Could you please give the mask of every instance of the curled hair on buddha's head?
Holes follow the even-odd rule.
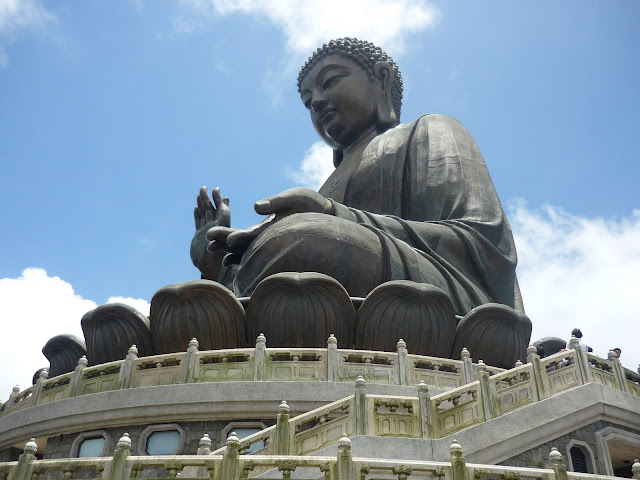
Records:
[[[371,82],[375,80],[374,68],[377,63],[382,62],[388,63],[392,70],[392,81],[391,94],[393,107],[398,123],[400,120],[401,109],[402,103],[403,83],[400,71],[392,58],[372,43],[354,38],[346,37],[332,40],[316,50],[309,58],[301,69],[298,78],[298,91],[300,92],[303,78],[314,65],[320,60],[330,55],[338,55],[343,56],[351,60],[363,69],[367,74]]]

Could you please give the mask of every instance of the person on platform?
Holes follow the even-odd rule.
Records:
[[[316,271],[336,278],[352,296],[366,296],[373,288],[389,280],[402,279],[435,285],[450,295],[456,314],[463,315],[480,304],[499,303],[524,311],[515,274],[517,259],[512,234],[483,158],[473,138],[459,122],[445,115],[424,115],[407,124],[400,124],[402,97],[402,78],[394,61],[380,49],[369,42],[346,38],[330,41],[314,53],[301,70],[298,80],[300,96],[320,137],[333,148],[335,170],[318,192],[305,188],[294,188],[255,203],[255,211],[269,218],[248,230],[230,228],[229,201],[216,189],[212,190],[213,204],[203,186],[194,212],[197,232],[192,243],[191,258],[204,277],[230,286],[238,296],[249,296],[260,281],[273,273],[293,271]]]

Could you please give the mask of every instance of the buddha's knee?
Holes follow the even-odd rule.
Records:
[[[328,215],[312,213],[292,215],[276,223],[257,238],[249,247],[242,259],[235,284],[236,294],[247,295],[251,293],[259,281],[275,273],[291,271],[306,271],[323,273],[338,279],[352,296],[363,296],[382,280],[383,268],[382,248],[376,235],[367,229],[352,222]]]

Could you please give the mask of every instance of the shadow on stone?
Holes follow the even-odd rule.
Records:
[[[355,310],[347,292],[339,282],[331,277],[318,273],[298,273],[288,272],[273,275],[260,282],[256,288],[247,307],[247,325],[250,336],[254,338],[261,333],[265,334],[271,346],[282,347],[324,347],[330,334],[334,334],[338,340],[339,348],[352,348],[355,324]]]
[[[149,319],[130,305],[115,303],[100,306],[84,315],[81,320],[81,324],[87,347],[87,358],[90,366],[97,365],[125,358],[130,347],[135,344],[139,352],[139,356],[148,356],[154,353],[150,334]]]
[[[48,371],[48,379],[62,374],[74,371],[79,359],[86,354],[86,348],[84,343],[76,336],[68,334],[62,334],[53,337],[46,343],[42,350],[45,357],[49,360],[50,364]]]
[[[474,359],[483,360],[485,364],[503,368],[512,368],[517,360],[523,360],[526,356],[526,349],[530,339],[532,326],[529,318],[522,313],[510,307],[499,304],[484,304],[473,309],[459,322],[452,352],[456,354],[466,347]]]
[[[151,302],[150,317],[151,339],[156,354],[177,352],[186,350],[190,340],[196,337],[202,350],[208,350],[230,348],[242,348],[248,346],[246,333],[244,309],[238,300],[230,290],[216,282],[205,280],[196,280],[188,282],[172,284],[162,288],[154,295]]]
[[[406,341],[408,353],[443,357],[447,357],[451,353],[456,327],[455,313],[450,299],[444,291],[432,285],[402,280],[386,282],[375,288],[365,299],[358,311],[356,323],[356,334],[355,349],[395,351],[400,337]]]

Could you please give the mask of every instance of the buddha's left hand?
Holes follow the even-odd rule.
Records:
[[[308,188],[297,187],[256,202],[254,207],[256,212],[263,215],[270,215],[263,222],[245,230],[235,230],[226,237],[226,242],[229,247],[236,249],[248,246],[255,238],[276,222],[290,215],[297,213],[315,213],[332,214],[332,205],[330,201],[318,193]],[[236,255],[234,259],[226,259],[225,263],[237,259]]]

